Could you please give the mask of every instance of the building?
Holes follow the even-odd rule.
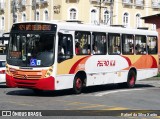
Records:
[[[70,20],[81,21],[85,23],[94,24],[115,25],[124,25],[127,27],[133,28],[142,27],[148,27],[152,30],[156,30],[155,25],[151,24],[145,24],[143,20],[139,19],[142,17],[147,16],[158,13],[160,8],[160,1],[158,0],[0,0],[0,31],[1,33],[10,31],[13,22],[17,22],[35,20],[46,20],[44,21],[51,20]]]

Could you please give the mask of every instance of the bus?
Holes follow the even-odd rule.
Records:
[[[3,33],[1,38],[0,36],[0,83],[5,83],[6,81],[5,75],[6,63],[6,54],[8,43],[9,37],[9,33]]]
[[[134,87],[137,80],[140,80],[155,76],[157,75],[158,71],[158,33],[155,31],[151,31],[139,29],[133,29],[118,27],[113,27],[97,25],[93,25],[77,23],[71,23],[56,21],[51,21],[47,22],[41,21],[31,21],[29,22],[22,22],[13,24],[10,33],[9,46],[7,55],[6,76],[6,83],[8,87],[12,87],[25,88],[31,89],[37,93],[47,90],[50,91],[68,89],[73,89],[74,92],[78,94],[82,92],[83,88],[90,86],[110,84],[119,84],[126,87],[130,88]]]

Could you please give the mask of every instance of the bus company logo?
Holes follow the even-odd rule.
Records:
[[[2,111],[2,116],[12,116],[12,115],[11,111]]]
[[[22,77],[23,79],[27,79],[27,75],[23,75]]]
[[[116,62],[115,60],[99,60],[97,63],[97,67],[102,67],[106,66],[107,67],[111,66],[115,66]]]

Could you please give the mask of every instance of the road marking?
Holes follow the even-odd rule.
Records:
[[[96,96],[104,96],[104,95],[116,93],[123,92],[135,91],[140,90],[147,90],[145,89],[124,89],[126,90],[122,90],[110,91],[104,92],[93,95]]]
[[[110,108],[102,109],[103,110],[128,110],[130,108],[120,107],[114,107]]]
[[[69,105],[76,105],[83,104],[87,104],[89,103],[77,102],[74,102],[66,104]]]
[[[106,105],[94,105],[90,106],[86,106],[78,108],[75,109],[85,109],[93,108],[97,107],[95,108],[100,107],[104,107]]]
[[[17,104],[17,105],[30,106],[35,106],[30,104],[21,103],[10,101],[7,103]]]

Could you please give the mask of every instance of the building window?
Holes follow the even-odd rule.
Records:
[[[140,27],[140,14],[137,14],[136,17],[136,28]]]
[[[110,22],[110,15],[108,11],[105,11],[104,14],[104,24],[108,24],[109,26]]]
[[[46,9],[44,13],[45,13],[45,17],[44,15],[45,19],[44,17],[45,21],[49,20],[49,17],[48,12]]]
[[[77,15],[77,11],[74,9],[70,9],[70,20],[75,20]]]
[[[95,23],[97,21],[96,17],[97,19],[96,15],[97,17],[96,13],[97,14],[96,10],[94,9],[92,10],[91,11],[91,23]]]
[[[39,12],[36,12],[36,20],[39,21],[40,19]]]
[[[26,21],[26,14],[23,14],[22,17],[22,21]]]
[[[123,26],[124,24],[127,28],[129,24],[129,17],[128,13],[124,13],[123,18]]]

